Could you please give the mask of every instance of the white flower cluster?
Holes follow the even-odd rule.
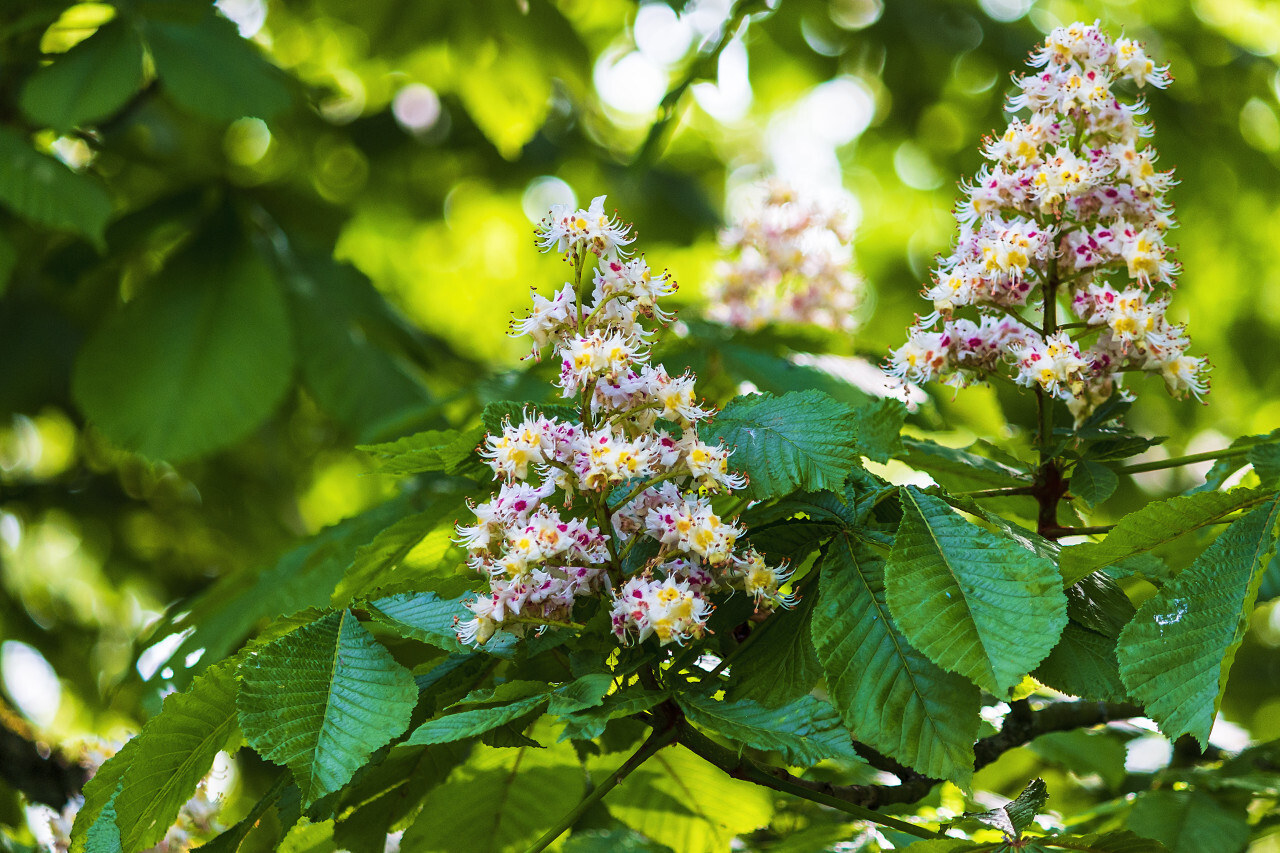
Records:
[[[1145,105],[1121,102],[1111,88],[1120,81],[1163,88],[1171,82],[1165,67],[1156,67],[1138,43],[1122,38],[1113,42],[1095,25],[1075,24],[1054,30],[1029,62],[1036,71],[1021,78],[1010,111],[1029,110],[1029,118],[1012,118],[1003,135],[988,140],[983,151],[989,161],[974,178],[955,214],[961,230],[952,254],[941,259],[924,294],[936,309],[910,329],[907,343],[891,353],[888,371],[901,379],[920,382],[939,378],[960,387],[1010,368],[1015,382],[1039,388],[1065,401],[1079,420],[1120,388],[1118,374],[1135,370],[1161,374],[1171,394],[1202,396],[1208,389],[1208,360],[1185,355],[1190,342],[1184,328],[1164,318],[1178,267],[1165,240],[1173,218],[1164,194],[1173,183],[1172,173],[1155,170],[1153,149],[1138,144],[1151,130],[1139,120]],[[1053,302],[1050,316],[1025,308],[1031,294]],[[978,322],[955,316],[967,307],[977,310]],[[1076,316],[1059,322],[1067,308]]]
[[[613,630],[621,642],[642,641],[655,634],[663,644],[701,637],[712,606],[706,595],[717,589],[744,589],[762,608],[792,603],[779,589],[790,577],[785,570],[767,566],[757,551],[741,547],[744,529],[715,513],[708,495],[742,489],[746,478],[729,470],[730,448],[700,441],[696,427],[714,412],[697,404],[692,373],[673,376],[661,365],[651,365],[644,318],[671,319],[656,303],[676,289],[667,273],[654,274],[642,258],[626,259],[625,247],[633,241],[627,226],[604,214],[601,196],[586,211],[555,207],[537,229],[538,246],[564,252],[581,276],[588,253],[598,256],[596,273],[577,286],[568,282],[549,299],[534,294],[532,312],[513,324],[513,333],[532,336],[535,358],[550,344],[560,361],[559,388],[578,407],[574,418],[545,417],[528,411],[485,438],[480,452],[502,484],[490,500],[474,507],[475,523],[457,526],[458,541],[468,549],[470,566],[486,577],[490,591],[468,604],[475,617],[457,625],[461,642],[484,643],[499,629],[517,634],[571,621],[577,598],[603,595],[610,600]],[[656,542],[656,556],[630,577],[623,576],[623,558],[644,537]],[[564,498],[559,508],[549,502],[558,491]]]
[[[175,822],[160,842],[148,849],[147,853],[176,853],[189,850],[226,828],[217,819],[222,807],[221,798],[211,797],[208,790],[210,777],[206,776],[199,784],[193,796],[181,807]],[[49,838],[42,840],[42,847],[50,853],[64,853],[72,849],[71,831],[77,814],[84,804],[84,797],[77,795],[58,813],[45,806],[38,807],[48,816]],[[80,745],[80,764],[84,767],[89,778],[95,775],[104,763],[124,746],[118,742],[94,741]]]
[[[859,302],[860,281],[850,270],[852,263],[852,230],[845,212],[804,197],[781,180],[774,179],[754,188],[754,197],[735,225],[721,233],[721,243],[733,258],[717,265],[716,280],[709,293],[711,319],[751,331],[770,323],[810,324],[830,329],[853,330],[854,311]]]

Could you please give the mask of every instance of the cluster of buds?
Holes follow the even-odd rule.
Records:
[[[853,329],[860,282],[850,269],[852,262],[852,230],[845,211],[801,197],[793,188],[776,178],[754,188],[747,206],[735,225],[721,232],[721,243],[733,258],[716,266],[716,282],[709,293],[711,319],[751,331],[770,323],[808,324],[847,331]]]
[[[626,247],[634,240],[628,226],[605,214],[601,196],[585,211],[555,206],[536,230],[538,246],[563,252],[578,276],[548,299],[534,293],[532,312],[513,323],[512,335],[530,335],[535,359],[550,345],[561,365],[557,385],[578,410],[573,418],[547,417],[529,410],[485,438],[480,451],[501,484],[497,493],[474,508],[474,523],[457,526],[458,542],[468,549],[468,563],[488,581],[489,592],[468,603],[474,617],[457,625],[461,642],[484,643],[499,629],[518,635],[571,621],[577,599],[594,595],[610,602],[613,631],[621,643],[640,642],[655,634],[663,644],[701,637],[712,609],[708,594],[721,589],[743,589],[762,609],[789,605],[792,599],[779,590],[790,577],[785,568],[770,568],[758,552],[744,545],[745,532],[735,521],[720,518],[709,498],[745,487],[745,478],[729,469],[730,448],[700,441],[697,427],[714,413],[696,400],[693,374],[672,375],[661,365],[650,364],[648,321],[670,321],[657,302],[676,290],[667,272],[653,273],[643,258],[627,259]],[[644,539],[653,541],[656,555],[630,574],[624,573],[624,558]],[[583,276],[589,254],[597,259],[594,275]]]
[[[938,379],[960,387],[1008,371],[1014,382],[1041,390],[1066,402],[1079,421],[1114,393],[1128,394],[1118,380],[1123,372],[1140,371],[1161,374],[1171,395],[1201,397],[1208,389],[1208,360],[1185,355],[1190,342],[1184,327],[1164,318],[1178,269],[1165,239],[1173,220],[1164,194],[1173,183],[1172,173],[1154,169],[1155,151],[1138,143],[1151,129],[1138,119],[1146,107],[1121,101],[1112,90],[1118,82],[1163,88],[1171,82],[1165,67],[1156,67],[1138,43],[1122,38],[1113,42],[1096,26],[1077,23],[1054,30],[1028,63],[1037,70],[1021,78],[1008,109],[1030,112],[1027,118],[1012,118],[1003,135],[988,140],[983,150],[988,161],[968,186],[955,214],[961,230],[953,251],[939,262],[924,293],[935,309],[910,329],[907,343],[891,353],[888,371],[900,379],[919,382]],[[956,315],[972,309],[978,322]],[[1068,309],[1076,318],[1059,322]]]
[[[218,819],[222,806],[222,799],[209,795],[210,776],[206,776],[198,785],[194,794],[181,808],[174,824],[157,844],[148,849],[147,853],[176,853],[193,849],[225,828]],[[71,832],[76,816],[84,803],[84,797],[76,794],[59,813],[46,806],[38,806],[48,817],[48,839],[42,839],[43,849],[55,853],[65,853],[73,848]],[[124,745],[118,742],[94,741],[80,745],[78,763],[84,769],[87,778],[93,778],[107,760],[115,755]]]

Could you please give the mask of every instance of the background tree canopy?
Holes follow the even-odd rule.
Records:
[[[454,3],[389,0],[118,0],[114,3],[6,0],[0,14],[0,668],[0,850],[31,844],[19,791],[51,802],[81,786],[73,769],[31,758],[28,745],[131,734],[193,680],[289,614],[412,589],[427,576],[458,595],[468,587],[450,525],[387,541],[378,534],[421,518],[460,518],[487,479],[456,458],[429,476],[399,478],[385,460],[357,448],[428,430],[475,430],[489,403],[545,399],[549,368],[520,361],[528,346],[507,336],[509,315],[569,277],[559,258],[534,251],[531,230],[550,204],[603,196],[634,224],[653,263],[672,271],[685,330],[663,351],[669,368],[699,370],[699,393],[721,406],[747,384],[770,393],[815,388],[846,404],[870,400],[847,366],[879,362],[911,321],[934,254],[948,250],[958,179],[978,170],[981,137],[1002,127],[1010,74],[1052,27],[1082,19],[1141,40],[1178,82],[1148,99],[1162,168],[1176,168],[1177,255],[1184,268],[1171,312],[1215,365],[1208,406],[1171,400],[1146,378],[1126,425],[1167,439],[1137,461],[1209,451],[1280,426],[1280,205],[1280,11],[1262,0],[1071,2],[1064,0],[782,0],[774,3],[488,0]],[[727,208],[742,186],[769,175],[848,188],[857,204],[856,265],[868,283],[852,334],[796,327],[735,334],[704,319]],[[1042,775],[1061,814],[1107,821],[1127,792],[1161,786],[1171,745],[1156,733],[1133,727],[1047,735],[978,769],[969,798],[952,784],[934,790],[915,813],[933,818],[1002,803]],[[1217,781],[1188,794],[1181,776],[1115,819],[1184,851],[1241,849],[1280,850],[1275,814],[1275,755],[1266,782]],[[1231,752],[1280,737],[1280,575],[1272,567],[1236,658],[1213,743]],[[938,389],[906,418],[906,434],[958,447],[984,440],[1029,449],[1035,404],[1012,389],[979,387],[955,395]],[[717,849],[738,833],[751,850],[819,850],[854,836],[849,824],[782,809],[762,790],[736,794],[728,823],[690,823],[683,850]],[[1090,521],[1110,524],[1152,500],[1191,490],[1211,469],[1203,466],[1126,478]],[[227,826],[245,816],[271,783],[271,764],[249,755],[227,771]],[[353,820],[348,836],[304,823],[291,849],[375,849]],[[565,743],[532,761],[533,787],[560,785],[574,759]],[[450,780],[481,798],[509,768],[501,760]],[[1212,537],[1157,550],[1167,573],[1183,569]],[[922,467],[909,455],[877,470],[897,483]],[[493,841],[494,850],[529,844],[550,822]],[[1159,835],[1174,815],[1217,835]],[[833,375],[794,353],[850,356]],[[1134,568],[1125,589],[1137,604],[1155,592]],[[1035,504],[1007,498],[1007,515],[1034,519]],[[621,812],[661,812],[637,793]],[[948,488],[985,488],[962,471]],[[404,811],[373,820],[384,832]],[[651,774],[701,771],[667,765]],[[392,649],[411,668],[416,652]]]

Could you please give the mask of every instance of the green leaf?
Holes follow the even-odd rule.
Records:
[[[605,800],[610,813],[630,827],[679,853],[699,853],[728,850],[734,837],[769,824],[773,814],[774,797],[767,789],[734,779],[681,746],[664,748],[634,772]],[[608,756],[595,762],[606,772],[616,771],[617,757]]]
[[[730,461],[733,467],[747,474],[750,481],[743,495],[755,500],[782,496],[797,490],[840,490],[850,469],[860,464],[860,453],[852,440],[858,424],[851,408],[818,391],[804,391],[777,397],[767,394],[734,398],[705,430],[704,440],[714,444],[718,439],[737,449]]]
[[[423,745],[447,743],[482,734],[519,718],[533,711],[548,701],[549,697],[546,693],[525,698],[505,705],[458,712],[428,721],[418,728],[405,743],[409,745]]]
[[[21,136],[6,128],[0,128],[0,202],[18,215],[36,225],[81,234],[100,249],[104,248],[104,230],[112,212],[112,202],[107,192],[99,182],[88,174],[74,172],[59,161],[38,152]]]
[[[906,451],[904,461],[913,468],[930,474],[934,480],[948,489],[960,490],[1030,485],[1031,479],[1027,473],[997,461],[960,449],[947,447],[925,439],[902,438],[902,442]]]
[[[563,728],[559,739],[592,740],[601,736],[610,720],[628,716],[648,710],[665,700],[667,696],[666,692],[632,691],[614,693],[606,697],[600,706],[583,709],[562,718]]]
[[[548,713],[555,715],[566,715],[589,708],[599,707],[613,684],[614,678],[613,673],[591,673],[582,676],[571,682],[556,689],[551,697]]]
[[[213,667],[194,681],[187,693],[169,695],[160,714],[148,721],[139,734],[127,742],[99,771],[84,789],[85,803],[76,816],[74,835],[80,836],[111,807],[121,844],[126,851],[142,850],[158,844],[176,820],[181,807],[189,800],[220,750],[233,749],[240,739],[235,709],[234,665],[229,661]]]
[[[360,547],[374,538],[378,532],[404,515],[413,506],[407,498],[401,496],[320,531],[282,556],[274,565],[224,576],[193,601],[171,609],[170,615],[152,634],[153,642],[175,633],[184,637],[167,660],[156,662],[157,669],[167,661],[175,669],[174,681],[179,684],[193,672],[177,662],[198,649],[205,649],[202,661],[218,661],[235,651],[260,621],[327,605],[332,591]]]
[[[231,21],[209,10],[194,20],[147,18],[144,33],[163,87],[179,106],[216,121],[229,121],[246,116],[269,119],[291,106],[293,99],[286,75],[267,61],[252,43],[242,38]]]
[[[1115,491],[1119,482],[1118,476],[1107,466],[1091,460],[1083,460],[1077,464],[1072,473],[1069,483],[1072,494],[1091,506],[1096,506],[1110,497]]]
[[[1170,853],[1160,842],[1139,837],[1130,832],[1122,831],[1084,836],[1055,835],[1021,839],[1016,847],[1017,853],[1044,853],[1067,850],[1083,853]],[[1013,853],[1014,846],[1003,841],[980,843],[958,839],[940,839],[915,842],[906,848],[911,853]]]
[[[465,431],[450,430],[444,431],[428,430],[387,443],[357,446],[359,449],[378,457],[378,471],[399,475],[409,475],[433,471],[443,471],[450,474],[463,473],[470,462],[476,471],[487,470],[475,454],[476,449],[485,436],[483,426]]]
[[[1011,688],[1052,651],[1067,621],[1067,602],[1055,565],[1010,540],[970,524],[943,501],[906,486],[902,491],[904,517],[885,570],[888,607],[910,643],[945,669],[963,675],[997,696],[1007,696]]]
[[[392,658],[347,610],[334,613],[265,646],[240,667],[241,690],[238,699],[240,723],[247,740],[264,757],[293,771],[305,806],[345,785],[373,752],[407,729],[418,691],[412,675]]]
[[[819,599],[812,620],[813,640],[827,678],[828,693],[856,739],[933,778],[949,778],[965,787],[973,771],[973,746],[979,726],[980,691],[966,680],[943,670],[914,648],[894,625],[885,601],[883,561],[846,535],[834,538],[821,564]]]
[[[490,433],[499,434],[507,421],[519,422],[527,416],[534,417],[556,418],[562,421],[578,421],[580,414],[578,409],[567,405],[534,403],[507,400],[489,403],[485,406],[481,418],[483,427]]]
[[[361,776],[359,782],[352,785],[338,812],[341,816],[335,826],[334,839],[339,848],[352,851],[379,850],[385,845],[387,834],[416,810],[417,806],[431,789],[444,782],[451,772],[469,756],[474,743],[465,742],[421,747],[395,746],[385,760]],[[359,804],[344,814],[344,807],[349,804]]]
[[[529,747],[477,749],[466,763],[454,770],[445,784],[436,787],[427,795],[420,813],[401,840],[402,853],[463,853],[523,851],[545,830],[575,806],[585,793],[582,769],[572,747],[566,742],[539,749]]]
[[[769,708],[753,700],[720,701],[695,693],[676,694],[676,701],[684,710],[689,720],[713,733],[758,749],[779,751],[789,765],[809,767],[829,757],[857,763],[863,761],[853,749],[851,737],[833,706],[811,696],[803,696],[781,707]]]
[[[288,774],[283,774],[271,788],[251,808],[248,813],[235,824],[204,844],[194,849],[202,853],[236,853],[243,842],[265,814],[278,800],[285,783],[288,779]]]
[[[285,268],[298,361],[303,379],[321,407],[363,439],[381,435],[380,430],[425,408],[432,400],[416,369],[405,359],[396,343],[398,317],[389,316],[391,309],[366,277],[353,268],[320,254],[296,257],[283,248],[276,255]]]
[[[112,800],[108,802],[99,814],[98,819],[89,827],[85,836],[85,847],[86,853],[120,853],[124,851],[116,821],[117,816],[114,807],[114,794]]]
[[[1102,542],[1081,544],[1062,549],[1060,568],[1066,585],[1072,585],[1086,575],[1131,556],[1151,550],[1234,511],[1256,504],[1268,496],[1264,490],[1237,489],[1229,492],[1203,492],[1180,496],[1150,503],[1138,511],[1125,516]]]
[[[561,849],[561,853],[671,853],[670,848],[651,841],[635,831],[628,829],[593,829],[584,831],[574,831]]]
[[[143,47],[136,31],[124,21],[114,20],[99,28],[94,34],[27,78],[19,97],[21,109],[34,123],[63,132],[107,118],[125,105],[143,82]]]
[[[383,530],[369,543],[360,548],[333,592],[331,603],[335,606],[348,605],[356,596],[369,595],[373,590],[409,579],[428,584],[437,571],[440,577],[452,577],[457,566],[465,564],[466,552],[453,544],[454,520],[464,505],[459,495],[442,495],[434,498],[426,510],[401,519]],[[426,571],[417,571],[415,566],[408,566],[410,554],[426,544],[429,538],[435,546],[431,551]]]
[[[203,235],[171,262],[143,294],[105,322],[84,345],[75,366],[71,391],[85,413],[111,440],[151,458],[178,461],[229,447],[247,436],[270,415],[290,385],[293,361],[286,307],[270,269],[245,241],[229,241],[215,229]]]
[[[1120,677],[1116,654],[1116,640],[1070,621],[1063,630],[1061,638],[1050,654],[1032,674],[1036,680],[1061,692],[1091,701],[1127,702],[1130,698]]]
[[[732,700],[751,699],[771,708],[784,705],[810,692],[824,673],[812,640],[811,622],[818,595],[810,593],[805,595],[795,609],[776,612],[752,629],[752,636],[760,635],[734,659],[727,693]]]
[[[1042,811],[1048,800],[1047,789],[1042,779],[1037,778],[1031,781],[1014,800],[996,809],[983,813],[966,815],[980,822],[1000,830],[1010,839],[1020,838],[1022,832],[1033,823],[1035,816]]]
[[[1117,651],[1121,678],[1171,740],[1189,732],[1205,747],[1235,654],[1245,635],[1264,572],[1275,552],[1280,515],[1280,495],[1233,522],[1193,563],[1142,605],[1133,621],[1121,633]]]
[[[901,431],[907,415],[906,406],[900,401],[889,398],[882,398],[854,409],[855,433],[855,445],[860,454],[876,462],[883,463],[906,452],[901,437]]]
[[[1127,828],[1138,834],[1163,843],[1170,853],[1241,853],[1249,839],[1249,829],[1244,812],[1229,811],[1200,791],[1150,791],[1140,795],[1127,820]]]
[[[1119,636],[1120,632],[1132,619],[1136,610],[1122,589],[1108,575],[1098,572],[1087,576],[1066,589],[1068,604],[1068,614],[1071,620],[1091,630],[1113,639]]]
[[[1226,456],[1218,459],[1214,462],[1207,475],[1204,483],[1191,490],[1190,493],[1218,490],[1231,475],[1250,461],[1247,454]],[[1267,434],[1239,437],[1230,443],[1228,450],[1252,449],[1261,445],[1269,445],[1276,446],[1280,441],[1280,428]]]
[[[1270,488],[1275,488],[1280,480],[1280,443],[1268,443],[1255,446],[1250,449],[1246,456],[1247,461],[1252,465],[1263,486]]]
[[[371,602],[371,610],[375,619],[406,637],[430,644],[450,652],[475,652],[473,648],[457,641],[456,621],[470,619],[474,614],[463,604],[474,595],[465,595],[455,599],[443,599],[431,592],[401,594],[379,599]],[[518,638],[506,632],[498,632],[478,650],[499,657],[511,657]]]

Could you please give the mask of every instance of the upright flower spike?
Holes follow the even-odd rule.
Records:
[[[771,567],[745,543],[745,529],[717,515],[708,496],[743,489],[746,478],[730,470],[731,448],[701,442],[697,429],[714,411],[697,404],[692,373],[673,376],[661,365],[652,365],[648,341],[654,333],[643,321],[671,319],[657,304],[677,288],[667,273],[654,274],[643,257],[624,259],[633,239],[628,225],[604,213],[604,197],[597,197],[586,211],[554,207],[535,231],[540,248],[562,252],[573,264],[579,280],[565,284],[550,299],[534,294],[530,315],[513,323],[512,333],[532,336],[534,357],[550,345],[561,365],[557,385],[578,407],[576,419],[547,418],[528,410],[485,437],[480,453],[502,485],[490,500],[474,507],[474,523],[457,526],[457,542],[467,548],[469,565],[486,579],[489,589],[469,604],[473,617],[457,625],[461,642],[484,643],[499,630],[520,635],[570,621],[579,598],[594,596],[607,600],[614,634],[623,643],[642,642],[655,635],[661,644],[682,644],[703,635],[713,607],[710,596],[720,590],[742,589],[763,609],[791,606],[795,598],[780,591],[790,577],[785,567]],[[641,539],[653,540],[657,555],[634,572],[624,574],[623,559]],[[585,275],[589,255],[597,257],[597,271]]]
[[[955,213],[960,229],[952,254],[940,259],[924,292],[934,309],[909,330],[907,343],[890,353],[887,371],[905,381],[941,380],[960,387],[1000,374],[1065,401],[1079,422],[1114,393],[1129,395],[1121,385],[1121,373],[1139,371],[1162,375],[1170,394],[1202,396],[1208,389],[1208,359],[1186,355],[1190,342],[1184,326],[1168,322],[1169,293],[1179,270],[1165,238],[1174,221],[1165,194],[1174,183],[1172,173],[1155,169],[1155,150],[1139,143],[1152,129],[1138,119],[1146,105],[1121,101],[1112,87],[1123,82],[1139,89],[1170,85],[1167,67],[1157,67],[1137,42],[1123,38],[1113,42],[1097,26],[1078,23],[1054,30],[1028,61],[1034,71],[1019,79],[1008,109],[1028,115],[1012,118],[1003,133],[987,140],[982,151],[989,162],[964,186],[965,194]]]
[[[734,225],[721,233],[721,241],[731,258],[717,265],[716,282],[709,294],[711,319],[751,331],[774,322],[815,325],[830,329],[853,330],[854,312],[859,303],[860,280],[852,273],[852,233],[846,213],[834,206],[820,204],[777,178],[752,188],[751,200]]]

